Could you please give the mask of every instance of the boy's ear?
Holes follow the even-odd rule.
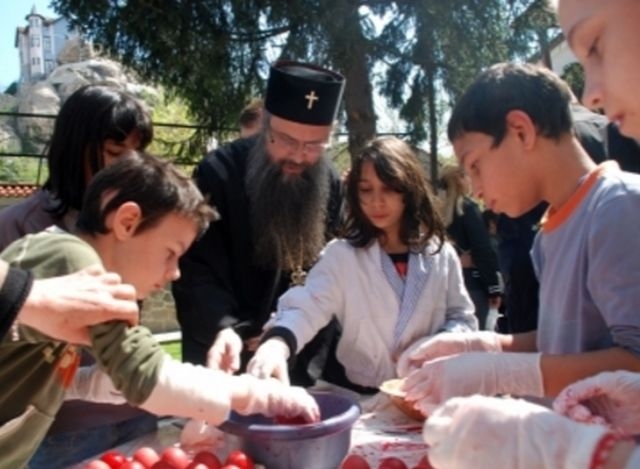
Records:
[[[528,114],[520,110],[512,110],[507,113],[506,118],[507,131],[513,133],[521,142],[526,149],[531,149],[536,141],[537,135],[537,129],[535,125]]]
[[[134,202],[125,202],[115,211],[112,220],[112,225],[111,229],[118,240],[125,240],[131,238],[135,234],[137,226],[139,225],[142,219],[142,213],[139,205]]]

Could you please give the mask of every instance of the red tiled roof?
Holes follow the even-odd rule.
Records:
[[[41,186],[30,184],[4,184],[0,183],[0,197],[5,198],[25,198],[29,196],[38,190]]]

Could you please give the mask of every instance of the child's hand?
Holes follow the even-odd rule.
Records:
[[[434,408],[453,397],[481,394],[491,396],[498,394],[510,394],[518,396],[529,396],[540,397],[544,395],[539,353],[493,353],[472,352],[435,359],[425,363],[419,370],[413,372],[406,377],[401,390],[406,392],[405,400],[414,403],[416,409],[429,416]]]
[[[268,416],[296,417],[300,416],[307,422],[317,422],[320,418],[320,411],[316,401],[305,389],[284,384],[274,378],[261,379],[248,375],[242,375],[233,378],[238,380],[234,394],[238,396],[244,394],[244,398],[233,402],[233,409],[242,414],[246,415],[258,413]]]
[[[544,407],[521,400],[476,396],[451,399],[435,410],[425,423],[423,433],[424,440],[429,446],[429,461],[437,467],[510,468],[530,469],[542,467],[590,467],[591,459],[595,449],[604,436],[608,433],[605,427],[579,424],[561,416]]]
[[[627,434],[631,435],[640,434],[640,374],[626,371],[617,371],[615,372],[605,372],[579,381],[566,387],[556,398],[553,405],[556,411],[573,419],[580,422],[607,424]]]
[[[475,331],[477,332],[453,333],[449,333],[445,332],[432,336],[417,340],[402,353],[398,361],[396,369],[399,377],[405,377],[411,372],[421,367],[423,363],[441,357],[457,354],[476,351],[497,352],[502,350],[498,334],[488,331]]]
[[[258,347],[257,351],[247,365],[247,373],[260,378],[264,379],[273,377],[288,385],[289,380],[287,360],[289,356],[289,348],[283,340],[276,338],[271,338]]]

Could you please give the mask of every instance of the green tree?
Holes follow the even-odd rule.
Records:
[[[163,88],[158,88],[158,95],[151,99],[142,98],[148,103],[152,100],[152,119],[154,123],[154,137],[148,150],[154,154],[169,158],[175,163],[187,166],[187,172],[190,172],[190,167],[202,157],[203,150],[206,146],[207,141],[210,136],[206,131],[195,124],[196,120],[192,116],[186,103],[179,96],[169,96],[165,93]]]
[[[266,68],[264,48],[266,40],[280,32],[260,29],[258,10],[252,11],[251,6],[259,2],[247,1],[204,0],[199,1],[159,0],[132,1],[54,0],[52,6],[88,37],[100,44],[104,51],[137,71],[142,78],[164,85],[170,94],[184,98],[196,118],[211,130],[220,131],[220,138],[224,138],[229,128],[235,127],[235,120],[247,97],[261,92]]]
[[[582,66],[579,62],[575,62],[565,66],[565,67],[561,76],[569,85],[572,91],[577,98],[580,100],[584,92],[585,82],[584,70]]]
[[[517,0],[512,2],[514,18],[511,23],[513,33],[510,38],[509,43],[512,54],[523,57],[527,60],[538,56],[546,67],[552,68],[550,51],[552,43],[560,33],[555,12],[548,0]]]
[[[14,81],[5,89],[4,94],[12,95],[13,96],[17,95],[18,87],[18,83],[15,81]]]
[[[382,91],[392,106],[400,110],[400,114],[407,122],[414,142],[429,138],[431,178],[437,180],[438,138],[443,114],[483,67],[507,58],[508,18],[504,13],[504,4],[499,0],[453,0],[446,2],[435,0],[406,0],[397,3],[397,9],[392,19],[386,26],[380,38],[381,57],[388,65]]]
[[[236,125],[237,113],[249,97],[261,94],[270,63],[278,57],[311,61],[341,70],[346,75],[343,121],[349,134],[349,153],[353,153],[376,133],[376,118],[373,103],[374,80],[390,104],[407,123],[414,143],[429,137],[433,172],[437,167],[437,138],[443,113],[481,68],[506,58],[514,14],[537,0],[399,0],[392,2],[380,0],[211,0],[52,0],[53,7],[106,51],[137,71],[142,77],[163,84],[169,93],[184,99],[195,119],[224,139]],[[383,17],[386,22],[382,30],[375,25]]]

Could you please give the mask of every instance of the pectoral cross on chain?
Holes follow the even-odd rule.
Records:
[[[309,94],[305,95],[305,99],[308,101],[307,108],[307,109],[311,110],[313,106],[315,101],[319,100],[319,97],[316,95],[314,90],[312,90]]]

